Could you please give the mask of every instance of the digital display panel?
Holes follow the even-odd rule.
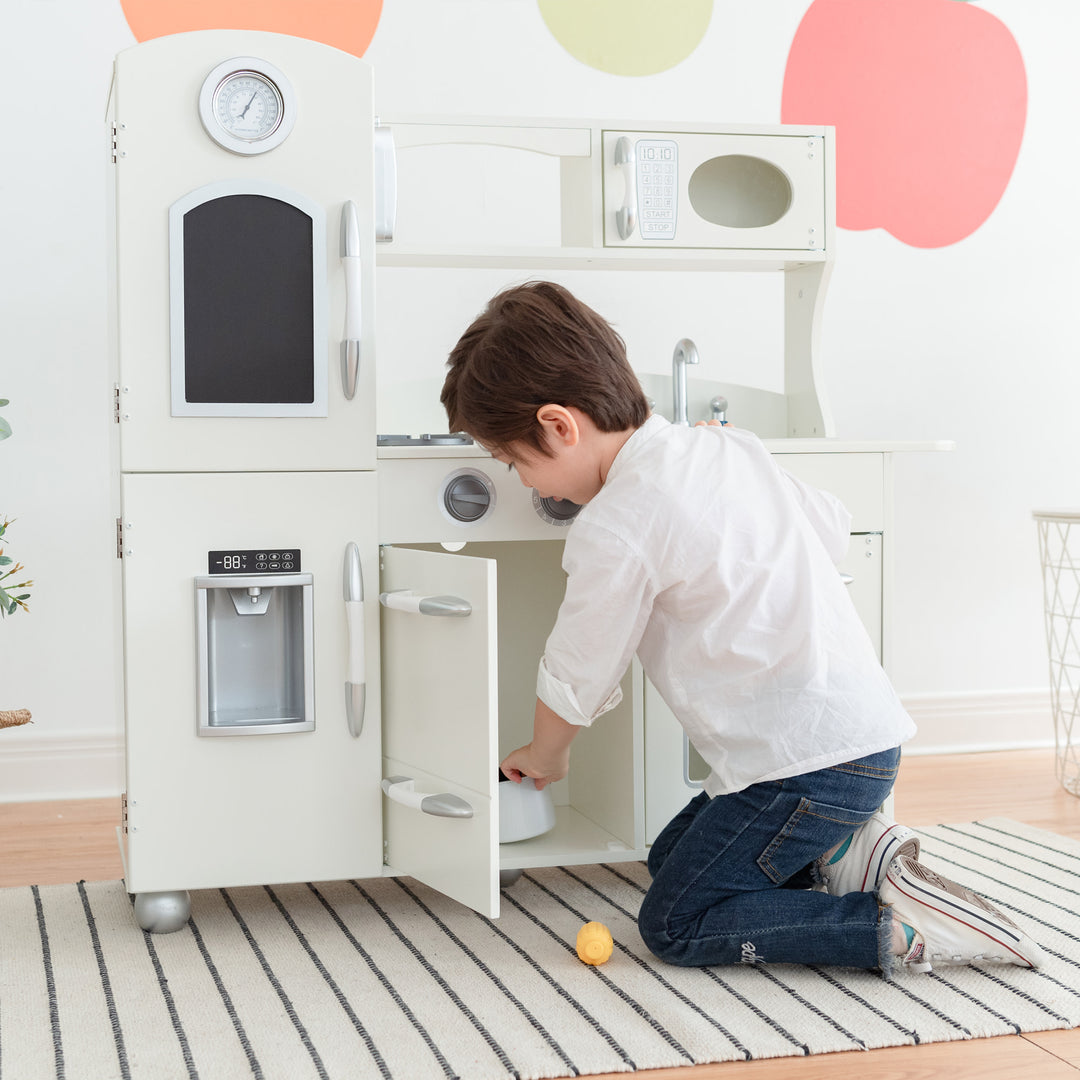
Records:
[[[208,551],[208,574],[238,574],[242,575],[259,574],[293,573],[301,570],[301,553],[298,547],[265,547],[256,549],[228,550]]]

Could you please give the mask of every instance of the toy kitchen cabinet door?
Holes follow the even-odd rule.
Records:
[[[389,870],[410,875],[491,918],[499,915],[499,863],[497,793],[498,737],[498,676],[496,566],[495,560],[385,545],[381,550],[384,837]]]

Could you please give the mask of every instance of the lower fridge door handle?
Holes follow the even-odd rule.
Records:
[[[363,682],[359,683],[345,681],[345,701],[347,725],[349,732],[354,738],[358,738],[362,733],[365,715],[366,701],[366,686]]]
[[[364,594],[362,569],[358,545],[351,541],[346,548],[343,569],[343,590],[347,632],[347,654],[345,678],[345,702],[347,726],[350,734],[357,739],[362,733],[366,703],[366,687],[364,633]]]
[[[410,589],[382,592],[379,597],[381,605],[389,609],[415,614],[446,617],[468,617],[472,611],[471,603],[459,597],[446,595],[432,596],[417,596]]]
[[[415,780],[409,777],[398,775],[382,779],[381,786],[383,791],[391,800],[434,816],[457,818],[472,818],[474,813],[470,804],[460,797],[450,793],[426,794],[415,791]]]

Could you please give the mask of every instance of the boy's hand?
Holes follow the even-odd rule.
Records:
[[[537,790],[541,790],[549,784],[561,779],[567,774],[569,767],[569,747],[559,752],[545,756],[531,743],[511,752],[500,765],[502,772],[515,783],[520,783],[523,777],[527,776],[533,779]]]
[[[534,779],[536,788],[540,791],[550,783],[561,779],[568,773],[570,744],[581,728],[564,720],[537,698],[534,719],[533,740],[528,744],[513,751],[501,763],[502,772],[512,781],[519,783],[524,775]]]

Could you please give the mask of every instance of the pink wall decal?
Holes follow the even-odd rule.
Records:
[[[903,242],[922,249],[953,244],[980,228],[1000,201],[1017,160],[1026,118],[1027,90],[1024,64],[1016,41],[1002,21],[975,5],[957,0],[813,0],[797,30],[789,54],[782,93],[781,122],[835,125],[837,154],[837,224],[850,230],[882,228]]]
[[[171,34],[204,29],[239,29],[269,31],[318,41],[361,57],[370,44],[381,14],[383,0],[234,0],[225,6],[218,0],[121,0],[121,5],[131,31],[139,42]]]

